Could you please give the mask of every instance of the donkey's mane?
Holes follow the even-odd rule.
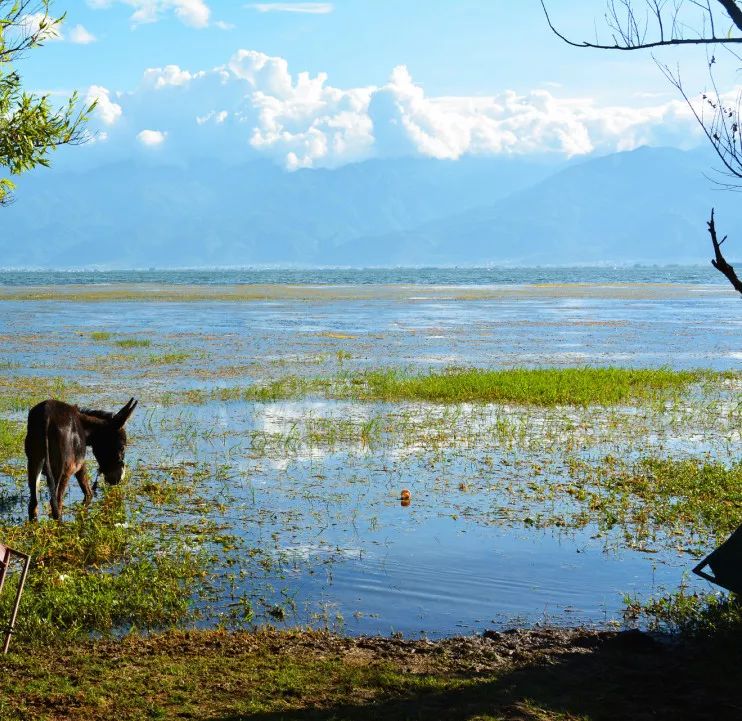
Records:
[[[81,408],[79,413],[86,415],[95,417],[99,419],[109,421],[113,418],[114,414],[110,412],[85,408]]]

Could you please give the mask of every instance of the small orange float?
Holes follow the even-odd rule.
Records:
[[[401,500],[410,500],[411,498],[411,494],[409,490],[407,489],[403,489],[400,496]]]

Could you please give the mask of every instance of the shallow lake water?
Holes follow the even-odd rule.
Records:
[[[554,484],[565,474],[568,457],[598,458],[607,451],[630,456],[657,449],[688,455],[709,452],[726,461],[739,457],[742,443],[734,424],[685,424],[657,416],[635,425],[633,408],[613,409],[612,430],[601,427],[608,411],[587,408],[576,420],[584,425],[584,436],[568,452],[566,439],[576,439],[572,410],[345,402],[318,399],[258,403],[239,400],[163,405],[162,393],[262,383],[291,374],[310,377],[388,366],[415,368],[607,365],[645,367],[738,369],[742,360],[742,316],[738,298],[722,286],[670,284],[666,286],[596,286],[543,290],[517,286],[489,290],[483,285],[471,298],[441,285],[403,289],[378,286],[355,297],[352,289],[319,299],[281,297],[280,285],[268,300],[161,302],[149,300],[0,300],[1,373],[6,376],[61,376],[81,385],[80,396],[66,400],[108,406],[134,395],[143,399],[131,426],[130,468],[164,469],[180,464],[212,469],[200,492],[215,504],[210,515],[239,540],[221,559],[216,594],[202,604],[207,625],[248,597],[259,622],[326,625],[349,632],[440,636],[495,627],[544,622],[564,624],[621,622],[625,596],[644,598],[687,582],[691,587],[708,588],[689,577],[693,561],[683,542],[660,540],[641,549],[626,543],[621,530],[544,524],[530,520],[574,512],[566,501],[508,490],[542,479]],[[117,348],[116,338],[150,341],[145,348]],[[506,441],[504,427],[521,428],[521,435]],[[169,352],[183,356],[171,364],[156,360]],[[410,489],[411,505],[401,506],[400,490]],[[111,333],[111,341],[94,341],[92,332]],[[636,438],[625,433],[630,427],[647,431]],[[158,507],[152,514],[167,518],[168,508]]]

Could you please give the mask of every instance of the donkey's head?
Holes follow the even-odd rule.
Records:
[[[98,411],[82,411],[89,415],[93,415],[106,422],[96,426],[95,430],[90,437],[90,444],[100,470],[107,484],[116,485],[123,480],[126,468],[125,461],[125,449],[127,438],[124,426],[136,407],[138,402],[131,398],[124,407],[114,414]]]

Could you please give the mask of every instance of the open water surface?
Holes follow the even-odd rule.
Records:
[[[423,404],[390,405],[310,399],[269,403],[236,401],[162,407],[156,399],[166,392],[258,383],[289,374],[312,376],[387,366],[411,368],[614,365],[644,367],[739,369],[742,362],[742,306],[738,297],[705,269],[617,269],[448,269],[348,271],[202,271],[59,274],[1,273],[0,284],[21,288],[33,285],[110,283],[203,284],[268,283],[382,284],[373,295],[316,302],[281,297],[280,287],[271,301],[0,301],[1,374],[64,376],[90,389],[83,401],[109,405],[133,395],[144,399],[132,423],[131,466],[157,467],[177,463],[201,464],[215,470],[206,495],[220,504],[212,514],[240,538],[241,547],[224,563],[221,587],[203,623],[213,623],[242,597],[249,598],[259,620],[278,621],[267,612],[281,605],[288,623],[326,624],[351,633],[426,633],[432,637],[518,623],[601,624],[620,620],[625,594],[644,598],[684,582],[706,589],[688,576],[694,560],[679,544],[661,543],[646,549],[626,546],[618,532],[604,532],[592,525],[574,529],[525,523],[525,516],[570,511],[559,503],[535,499],[530,508],[513,507],[503,489],[507,483],[531,483],[533,464],[546,463],[551,476],[562,474],[566,454],[557,435],[537,448],[504,447],[493,428],[515,409],[462,407],[457,411]],[[664,427],[661,422],[642,440],[616,436],[610,450],[628,454],[654,449],[691,455],[709,452],[726,461],[740,457],[740,433],[728,428]],[[367,444],[357,434],[327,442],[302,435],[305,423],[364,422],[398,416],[428,428],[428,434],[460,428],[459,438],[439,444],[390,432]],[[515,284],[519,294],[461,300],[441,297],[426,286]],[[122,351],[91,339],[94,330],[153,343],[122,361],[106,361]],[[528,290],[523,282],[592,283],[597,290],[588,297],[567,287],[549,297]],[[528,427],[555,426],[568,410],[528,411]],[[189,359],[174,367],[148,363],[149,355],[176,349]],[[420,286],[403,297],[384,288],[396,282]],[[615,293],[612,284],[635,283],[635,294]],[[606,449],[586,445],[576,453],[596,457]],[[400,489],[411,489],[412,505],[400,506]],[[585,423],[600,424],[601,411],[592,409]],[[645,281],[669,283],[666,288],[642,285]]]

